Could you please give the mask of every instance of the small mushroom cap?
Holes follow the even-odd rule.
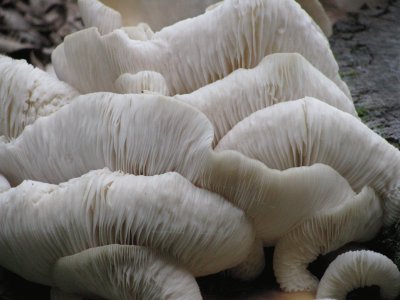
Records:
[[[66,292],[89,296],[99,296],[106,299],[137,299],[150,300],[157,299],[164,300],[173,299],[182,300],[193,299],[202,300],[201,294],[194,278],[189,272],[178,266],[171,260],[144,247],[125,245],[108,245],[88,249],[76,254],[60,258],[55,264],[52,273],[54,285]]]
[[[51,272],[56,261],[61,257],[71,255],[95,247],[114,244],[146,246],[167,254],[180,263],[196,276],[201,276],[221,271],[235,266],[247,258],[255,239],[255,235],[252,226],[242,211],[236,208],[220,196],[196,187],[177,173],[168,173],[156,176],[142,176],[126,175],[105,169],[94,171],[57,186],[33,181],[25,181],[20,185],[0,194],[0,253],[0,264],[28,280],[52,286]]]
[[[326,298],[330,298],[338,300],[345,300],[348,293],[357,288],[366,287],[375,285],[379,286],[382,299],[393,299],[400,294],[400,273],[396,265],[390,259],[383,255],[375,252],[362,250],[364,251],[351,251],[340,255],[330,264],[322,278],[318,287],[316,299]]]
[[[159,73],[152,71],[142,71],[135,74],[123,74],[116,80],[115,84],[117,91],[124,94],[129,93],[142,93],[148,91],[154,92],[158,93],[162,95],[169,95],[169,92],[167,84],[163,76]]]
[[[268,54],[283,52],[298,52],[335,83],[350,98],[349,90],[338,74],[338,66],[333,56],[326,38],[318,27],[299,5],[292,0],[251,0],[247,1],[227,0],[222,4],[202,15],[176,23],[154,34],[150,40],[143,41],[133,40],[121,29],[102,36],[96,28],[89,28],[67,36],[62,44],[57,47],[52,55],[52,61],[58,77],[74,86],[82,93],[101,91],[115,91],[113,84],[120,75],[126,73],[134,74],[144,70],[156,71],[164,76],[171,94],[188,93],[224,77],[237,68],[253,68]],[[97,63],[100,58],[103,63]]]
[[[352,241],[366,241],[372,239],[378,232],[382,225],[382,211],[379,200],[374,191],[369,188],[364,188],[356,197],[347,201],[341,203],[331,209],[326,209],[315,213],[314,216],[302,222],[286,235],[279,240],[275,248],[274,255],[274,272],[281,289],[287,292],[302,291],[315,291],[319,282],[307,269],[308,264],[315,260],[321,254],[326,254],[339,248]]]
[[[5,56],[0,55],[0,134],[8,138],[14,138],[18,136],[26,126],[34,122],[38,117],[49,115],[63,106],[71,102],[73,98],[78,95],[77,91],[65,83],[58,80],[44,71],[34,67],[23,60],[15,60]]]
[[[308,96],[318,98],[335,107],[346,112],[356,115],[354,105],[350,99],[330,80],[298,53],[277,53],[266,56],[254,69],[238,69],[219,81],[214,82],[186,95],[177,95],[173,97],[194,106],[204,113],[213,124],[215,135],[214,143],[217,143],[234,126],[253,112],[278,103],[302,98]],[[304,78],[309,78],[305,82]]]
[[[329,165],[341,174],[350,184],[355,191],[359,192],[364,186],[368,185],[375,189],[383,201],[386,225],[393,223],[400,214],[400,152],[377,134],[372,131],[357,118],[315,99],[307,97],[300,100],[278,104],[256,112],[240,122],[216,145],[215,151],[229,150],[236,150],[249,157],[261,161],[271,168],[283,170],[295,167],[321,163]]]
[[[79,8],[83,21],[84,25],[87,27],[96,27],[102,35],[109,33],[118,28],[122,27],[122,18],[119,12],[116,11],[111,8],[106,6],[97,0],[78,0],[78,4]]]

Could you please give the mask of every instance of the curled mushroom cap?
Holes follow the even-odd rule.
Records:
[[[49,182],[58,183],[81,175],[91,170],[105,167],[139,175],[154,175],[172,171],[176,171],[197,185],[217,193],[244,210],[255,221],[258,236],[266,244],[272,244],[296,224],[322,207],[334,207],[336,204],[354,198],[355,194],[345,179],[328,166],[318,165],[283,171],[271,170],[262,163],[248,158],[235,151],[223,151],[216,153],[211,147],[214,134],[212,125],[204,115],[194,108],[177,100],[157,95],[146,94],[136,95],[120,95],[105,93],[98,93],[79,97],[74,102],[48,117],[39,119],[16,139],[7,143],[0,141],[0,170],[14,186],[26,178]],[[282,218],[288,213],[287,206],[292,207],[293,216]]]
[[[254,232],[244,213],[219,196],[208,191],[197,188],[177,173],[168,173],[156,176],[142,176],[126,175],[105,169],[95,171],[57,186],[33,181],[25,181],[18,186],[0,194],[0,224],[2,229],[0,233],[0,264],[27,279],[52,286],[52,269],[59,258],[77,253],[94,247],[112,244],[137,245],[152,248],[167,254],[180,263],[196,276],[214,273],[235,266],[246,258],[254,242]]]
[[[321,210],[312,217],[301,223],[279,240],[275,248],[274,257],[274,272],[281,289],[288,292],[301,291],[315,291],[319,281],[307,270],[307,266],[321,254],[326,254],[337,249],[351,241],[366,241],[373,238],[382,226],[382,211],[379,200],[371,188],[365,188],[360,194],[351,201],[347,201],[339,204],[335,208]]]
[[[116,11],[111,8],[104,5],[99,1],[95,0],[78,0],[78,5],[85,27],[97,27],[101,34],[105,34],[122,27],[122,18],[120,14]]]
[[[277,53],[265,57],[254,69],[240,69],[236,70],[224,78],[201,88],[189,94],[173,96],[177,99],[194,106],[204,113],[214,125],[216,144],[234,125],[256,111],[280,102],[299,99],[308,96],[324,99],[325,102],[343,111],[356,115],[354,105],[336,85],[298,53]]]
[[[339,300],[345,300],[348,293],[357,288],[376,285],[380,287],[380,292],[382,299],[393,299],[400,294],[400,273],[396,265],[388,258],[381,254],[370,251],[351,251],[340,255],[331,263],[323,276],[318,287],[317,294],[317,299],[328,298]]]
[[[170,259],[164,257],[144,247],[125,245],[108,245],[85,250],[73,255],[60,258],[55,264],[52,271],[53,283],[57,288],[65,293],[101,297],[107,299],[138,299],[149,300],[158,299],[162,300],[173,299],[184,300],[191,299],[198,300],[202,299],[198,286],[193,276],[189,272],[178,266]],[[53,291],[52,300],[56,298]]]
[[[332,167],[342,175],[350,184],[355,191],[360,191],[363,187],[368,185],[375,189],[383,201],[385,224],[389,225],[400,216],[400,152],[381,137],[372,131],[358,119],[322,102],[312,98],[305,98],[301,100],[278,104],[256,112],[236,125],[217,145],[216,150],[236,150],[247,156],[261,161],[271,168],[283,170],[294,167],[323,163]]]
[[[252,0],[246,1],[229,0],[200,16],[179,22],[154,34],[150,40],[143,41],[131,40],[124,30],[116,30],[102,37],[96,28],[90,28],[67,36],[63,44],[59,45],[53,53],[52,59],[57,75],[83,93],[98,91],[116,91],[114,81],[123,73],[134,73],[146,70],[155,71],[164,76],[171,94],[191,92],[207,84],[222,78],[237,68],[250,68],[256,66],[266,54],[280,52],[299,52],[324,74],[336,83],[346,95],[350,97],[348,88],[338,75],[338,66],[333,56],[326,38],[308,15],[293,0]],[[100,57],[102,63],[97,62]]]
[[[60,81],[43,71],[30,65],[26,61],[20,60],[15,60],[5,56],[0,55],[0,134],[10,138],[18,136],[26,125],[30,124],[39,117],[48,115],[70,102],[77,96],[78,92],[67,84]]]

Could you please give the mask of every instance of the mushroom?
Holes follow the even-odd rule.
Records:
[[[341,203],[331,209],[325,208],[317,213],[312,217],[301,223],[278,241],[275,248],[273,261],[274,269],[274,273],[281,288],[286,292],[305,291],[316,291],[318,284],[318,280],[307,270],[307,266],[321,254],[326,254],[337,249],[342,246],[351,241],[367,241],[373,238],[378,232],[382,224],[382,212],[379,199],[373,196],[372,189],[365,189],[352,201]],[[368,196],[362,195],[369,192]]]
[[[177,173],[167,173],[156,176],[140,176],[128,175],[103,169],[90,172],[58,186],[34,181],[25,181],[18,186],[0,194],[0,228],[0,264],[28,280],[47,285],[53,285],[54,266],[59,259],[91,248],[113,244],[145,246],[168,255],[181,264],[197,277],[218,272],[237,265],[247,257],[254,242],[254,234],[253,227],[242,211],[236,208],[221,197],[208,191],[196,187]]]
[[[218,143],[221,138],[237,123],[254,112],[277,103],[302,98],[306,96],[310,96],[322,99],[327,103],[346,112],[356,115],[354,105],[336,85],[299,54],[295,53],[278,53],[267,56],[253,69],[240,69],[236,70],[224,78],[201,88],[189,94],[173,96],[174,98],[185,102],[194,106],[204,113],[214,126],[215,134],[214,143]],[[160,79],[160,84],[164,83]]]
[[[79,11],[80,11],[83,22],[86,27],[96,27],[102,35],[109,33],[118,28],[122,27],[122,19],[120,14],[116,11],[111,8],[104,5],[99,1],[95,0],[78,0]]]
[[[327,14],[326,13],[324,8],[319,1],[320,0],[296,0],[301,6],[313,19],[319,26],[326,36],[328,37],[332,35],[332,24]]]
[[[158,93],[162,95],[169,95],[169,92],[167,84],[163,76],[159,73],[152,71],[142,71],[135,74],[126,73],[119,76],[115,83],[115,86],[118,92],[125,93],[141,93],[145,91],[149,91]]]
[[[367,198],[375,196],[366,192],[356,196],[345,179],[328,166],[318,165],[293,169],[284,171],[272,170],[260,162],[248,158],[235,151],[224,151],[217,153],[212,150],[213,130],[211,124],[205,116],[192,107],[173,99],[157,95],[146,94],[136,95],[120,95],[105,93],[97,93],[78,97],[70,104],[47,118],[39,119],[22,133],[17,139],[7,143],[0,143],[0,171],[14,184],[18,184],[22,179],[27,178],[56,183],[79,176],[90,170],[106,167],[139,175],[154,175],[172,171],[176,171],[198,186],[219,194],[244,211],[253,220],[258,237],[264,245],[272,245],[296,225],[314,215],[319,210],[333,208],[340,203],[351,201],[358,197]],[[62,137],[58,132],[67,132]],[[288,206],[292,208],[288,214]]]
[[[400,293],[400,273],[396,265],[388,258],[381,254],[370,251],[351,251],[340,255],[331,263],[322,278],[318,287],[316,299],[326,298],[330,298],[338,300],[345,300],[348,293],[357,288],[376,285],[380,287],[380,292],[382,299],[395,299]]]
[[[18,60],[14,60],[8,57],[0,55],[0,130],[0,134],[8,138],[17,137],[25,127],[30,124],[39,117],[48,115],[72,101],[72,99],[78,95],[77,91],[65,83],[62,82],[43,71],[30,65],[26,61]]]
[[[57,76],[69,83],[83,93],[98,91],[116,91],[115,80],[124,73],[135,73],[148,70],[160,73],[165,79],[171,94],[191,92],[207,84],[222,78],[237,68],[248,68],[255,67],[265,55],[278,52],[298,52],[335,83],[350,99],[350,94],[347,87],[338,74],[338,66],[333,56],[326,38],[308,15],[293,0],[251,0],[247,1],[228,0],[201,16],[179,22],[156,33],[147,41],[132,40],[124,30],[120,29],[102,36],[96,28],[89,28],[67,36],[64,41],[52,54],[52,59]]]
[[[331,166],[345,178],[357,193],[366,185],[375,189],[383,202],[384,216],[385,225],[391,225],[400,216],[400,154],[398,150],[356,118],[316,99],[306,97],[300,100],[278,104],[256,112],[236,125],[216,146],[215,151],[236,150],[251,158],[259,160],[271,168],[282,170],[294,167],[311,165],[317,163],[322,163]]]
[[[85,250],[73,255],[60,258],[55,264],[52,271],[53,282],[58,287],[52,289],[51,300],[64,299],[68,296],[72,299],[84,299],[82,298],[73,298],[77,295],[96,296],[108,299],[136,299],[151,300],[156,299],[165,300],[170,299],[185,300],[189,299],[198,300],[202,299],[199,289],[193,275],[182,268],[177,266],[173,261],[144,247],[123,245],[109,245]]]

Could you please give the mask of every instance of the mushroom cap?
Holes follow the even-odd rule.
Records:
[[[358,119],[316,99],[307,97],[301,100],[278,104],[256,112],[240,122],[216,145],[215,151],[230,150],[236,150],[251,158],[259,160],[271,168],[282,170],[300,166],[312,165],[316,163],[321,163],[329,165],[341,174],[350,184],[355,191],[359,192],[364,186],[368,185],[375,189],[383,201],[385,216],[385,224],[388,225],[398,218],[400,211],[400,151],[371,130]]]
[[[57,110],[61,107],[71,102],[73,98],[78,95],[77,91],[64,82],[62,82],[45,72],[28,64],[25,60],[15,60],[5,56],[0,55],[0,134],[8,138],[14,138],[18,136],[26,126],[34,122],[38,117],[48,115]]]
[[[254,69],[237,69],[222,79],[205,86],[189,94],[173,96],[174,98],[194,106],[204,113],[213,124],[215,135],[215,144],[234,126],[253,112],[278,103],[302,98],[308,96],[318,98],[335,107],[346,112],[356,115],[356,111],[351,100],[330,80],[298,53],[277,53],[266,56]],[[305,82],[304,78],[309,78]]]
[[[126,73],[119,76],[115,83],[117,91],[123,94],[128,93],[142,93],[146,91],[154,92],[163,95],[169,95],[169,92],[167,84],[163,76],[159,73],[152,71],[142,71],[135,74],[128,74]]]
[[[348,183],[335,171],[328,166],[318,165],[282,171],[268,169],[263,163],[248,158],[235,151],[222,151],[217,153],[212,149],[213,131],[212,125],[204,115],[191,106],[164,96],[147,94],[133,95],[120,95],[105,93],[98,93],[79,97],[74,102],[48,117],[39,119],[22,133],[19,138],[8,143],[0,142],[0,170],[14,186],[26,178],[56,183],[80,176],[88,171],[105,167],[138,175],[154,175],[174,171],[182,175],[198,186],[219,194],[246,212],[254,221],[257,233],[264,243],[270,245],[275,243],[277,239],[315,210],[333,206],[347,199],[352,199],[355,195]],[[286,217],[289,206],[293,208],[291,217]]]
[[[220,196],[194,186],[177,173],[168,173],[156,176],[140,176],[128,175],[103,169],[91,172],[57,186],[33,181],[25,181],[17,187],[0,194],[0,224],[2,229],[0,233],[0,264],[6,268],[29,280],[43,284],[52,285],[52,272],[55,262],[62,257],[75,254],[90,248],[113,244],[145,246],[167,254],[185,267],[196,276],[211,274],[234,266],[246,259],[255,239],[253,228],[242,211],[234,207]]]
[[[301,54],[330,79],[334,81],[345,94],[351,97],[347,87],[338,74],[338,66],[329,47],[329,43],[318,27],[306,13],[293,0],[251,0],[247,1],[227,0],[220,5],[200,16],[179,22],[154,34],[150,40],[143,41],[133,40],[121,29],[102,36],[96,28],[89,28],[67,36],[62,44],[57,47],[51,57],[58,77],[66,81],[83,93],[98,91],[115,91],[114,81],[122,74],[127,73],[133,74],[146,70],[155,71],[163,75],[166,80],[171,94],[191,92],[207,84],[222,78],[237,68],[250,68],[256,66],[266,54],[281,52],[297,52]],[[103,63],[97,63],[100,57]]]
[[[317,287],[318,281],[307,269],[308,264],[315,260],[321,254],[326,254],[339,248],[352,241],[366,241],[372,239],[378,232],[382,225],[382,211],[379,199],[371,188],[364,188],[357,196],[353,198],[338,204],[331,209],[325,209],[315,212],[313,216],[300,223],[278,241],[274,253],[274,272],[281,289],[287,292],[302,291],[314,291]]]
[[[96,27],[102,35],[113,31],[114,30],[122,27],[122,18],[120,13],[96,0],[78,0],[79,11],[80,11],[83,22],[86,27]]]
[[[198,300],[202,299],[199,289],[193,275],[179,266],[172,260],[151,250],[144,247],[127,245],[108,245],[88,249],[76,254],[60,258],[55,264],[52,271],[53,283],[61,290],[65,292],[83,295],[99,296],[106,299],[138,299],[149,300],[158,299],[162,300],[174,299],[181,300],[194,299]]]
[[[322,278],[318,287],[316,299],[327,298],[332,298],[338,300],[346,300],[346,295],[354,289],[364,287],[375,285],[379,286],[381,295],[383,299],[395,299],[400,293],[400,273],[396,265],[390,259],[383,255],[372,251],[351,251],[340,255],[330,264]]]

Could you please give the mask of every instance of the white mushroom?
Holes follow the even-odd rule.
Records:
[[[322,99],[327,103],[346,112],[356,115],[354,105],[336,85],[299,54],[295,53],[279,53],[266,56],[254,69],[240,69],[236,70],[224,78],[201,88],[189,94],[173,96],[174,98],[194,106],[204,113],[214,126],[215,134],[215,144],[236,124],[254,112],[277,103],[302,98],[306,96],[310,96]],[[163,83],[160,78],[159,84]]]
[[[74,295],[99,296],[106,299],[124,300],[135,299],[152,300],[156,299],[165,300],[171,299],[182,300],[202,300],[199,289],[193,275],[175,264],[172,260],[159,255],[144,247],[121,245],[108,245],[89,249],[73,255],[60,258],[55,264],[52,271],[53,282],[57,287],[52,293],[52,300],[60,299],[67,294]]]
[[[272,168],[283,170],[294,167],[323,163],[332,167],[345,177],[355,191],[360,191],[363,187],[368,185],[375,189],[383,201],[384,209],[384,220],[386,225],[393,223],[400,216],[400,152],[381,137],[372,131],[358,119],[320,101],[310,98],[305,98],[301,100],[278,104],[256,112],[236,125],[220,142],[216,147],[216,151],[229,150],[236,150],[251,158],[257,159]]]
[[[115,83],[115,86],[118,92],[125,93],[141,93],[147,91],[155,92],[164,95],[169,95],[169,92],[167,84],[163,76],[157,72],[151,71],[142,71],[135,74],[130,74],[126,73],[119,76]]]
[[[26,61],[18,60],[14,60],[5,56],[0,56],[0,134],[10,138],[18,136],[24,128],[26,126],[32,123],[39,117],[48,115],[72,101],[78,94],[76,90],[43,71],[30,65]]]
[[[95,247],[114,244],[145,246],[169,255],[196,276],[211,274],[237,265],[247,257],[254,242],[254,230],[242,211],[236,208],[219,196],[208,191],[197,188],[177,173],[168,173],[156,176],[143,176],[125,175],[104,169],[95,171],[57,186],[33,181],[25,181],[21,184],[0,194],[0,253],[0,264],[28,280],[47,285],[53,285],[53,267],[58,259]]]
[[[350,202],[357,198],[375,198],[374,193],[364,192],[357,197],[344,178],[328,166],[318,165],[282,171],[268,169],[265,165],[233,151],[214,152],[211,147],[213,136],[212,126],[206,117],[190,106],[166,97],[146,94],[138,95],[119,95],[103,93],[98,93],[81,97],[47,118],[38,120],[21,134],[19,138],[9,143],[0,143],[0,170],[14,185],[24,178],[33,178],[45,181],[57,182],[78,176],[92,169],[97,169],[106,166],[114,170],[123,170],[130,173],[151,175],[174,171],[178,172],[197,185],[219,194],[246,212],[249,217],[253,219],[258,238],[266,245],[271,245],[301,222],[315,216],[316,212],[333,208],[342,203]],[[246,273],[245,277],[250,277],[255,275]],[[67,132],[63,137],[58,132]]]
[[[124,30],[117,30],[102,36],[96,28],[90,28],[67,36],[62,44],[53,52],[52,59],[57,75],[83,93],[98,91],[116,91],[114,82],[121,74],[138,72],[148,70],[157,72],[164,76],[171,94],[191,92],[207,84],[222,78],[237,68],[250,68],[256,66],[266,54],[280,52],[298,52],[335,83],[350,98],[347,86],[338,76],[338,66],[333,56],[326,38],[308,15],[293,0],[251,0],[245,1],[227,0],[222,4],[198,17],[181,21],[154,34],[150,40],[143,41],[131,40]]]
[[[316,213],[315,216],[301,223],[279,240],[275,248],[274,257],[274,272],[281,289],[288,292],[301,291],[315,291],[319,282],[307,269],[308,264],[317,258],[318,255],[327,253],[335,250],[351,241],[366,241],[372,239],[377,233],[381,227],[382,223],[382,211],[378,197],[371,196],[372,190],[364,189],[353,201],[343,202],[330,210],[326,208]],[[369,195],[362,195],[368,193]]]
[[[400,273],[396,265],[388,258],[381,254],[370,251],[351,251],[340,255],[331,263],[323,276],[318,287],[316,299],[327,298],[331,298],[337,300],[345,300],[348,293],[357,288],[376,285],[380,287],[380,292],[382,299],[395,299],[400,293]]]
[[[95,0],[78,0],[79,10],[81,14],[85,27],[97,27],[97,28],[101,34],[106,34],[114,30],[122,27],[122,18],[120,14],[116,11],[111,8],[104,5],[99,1]]]

